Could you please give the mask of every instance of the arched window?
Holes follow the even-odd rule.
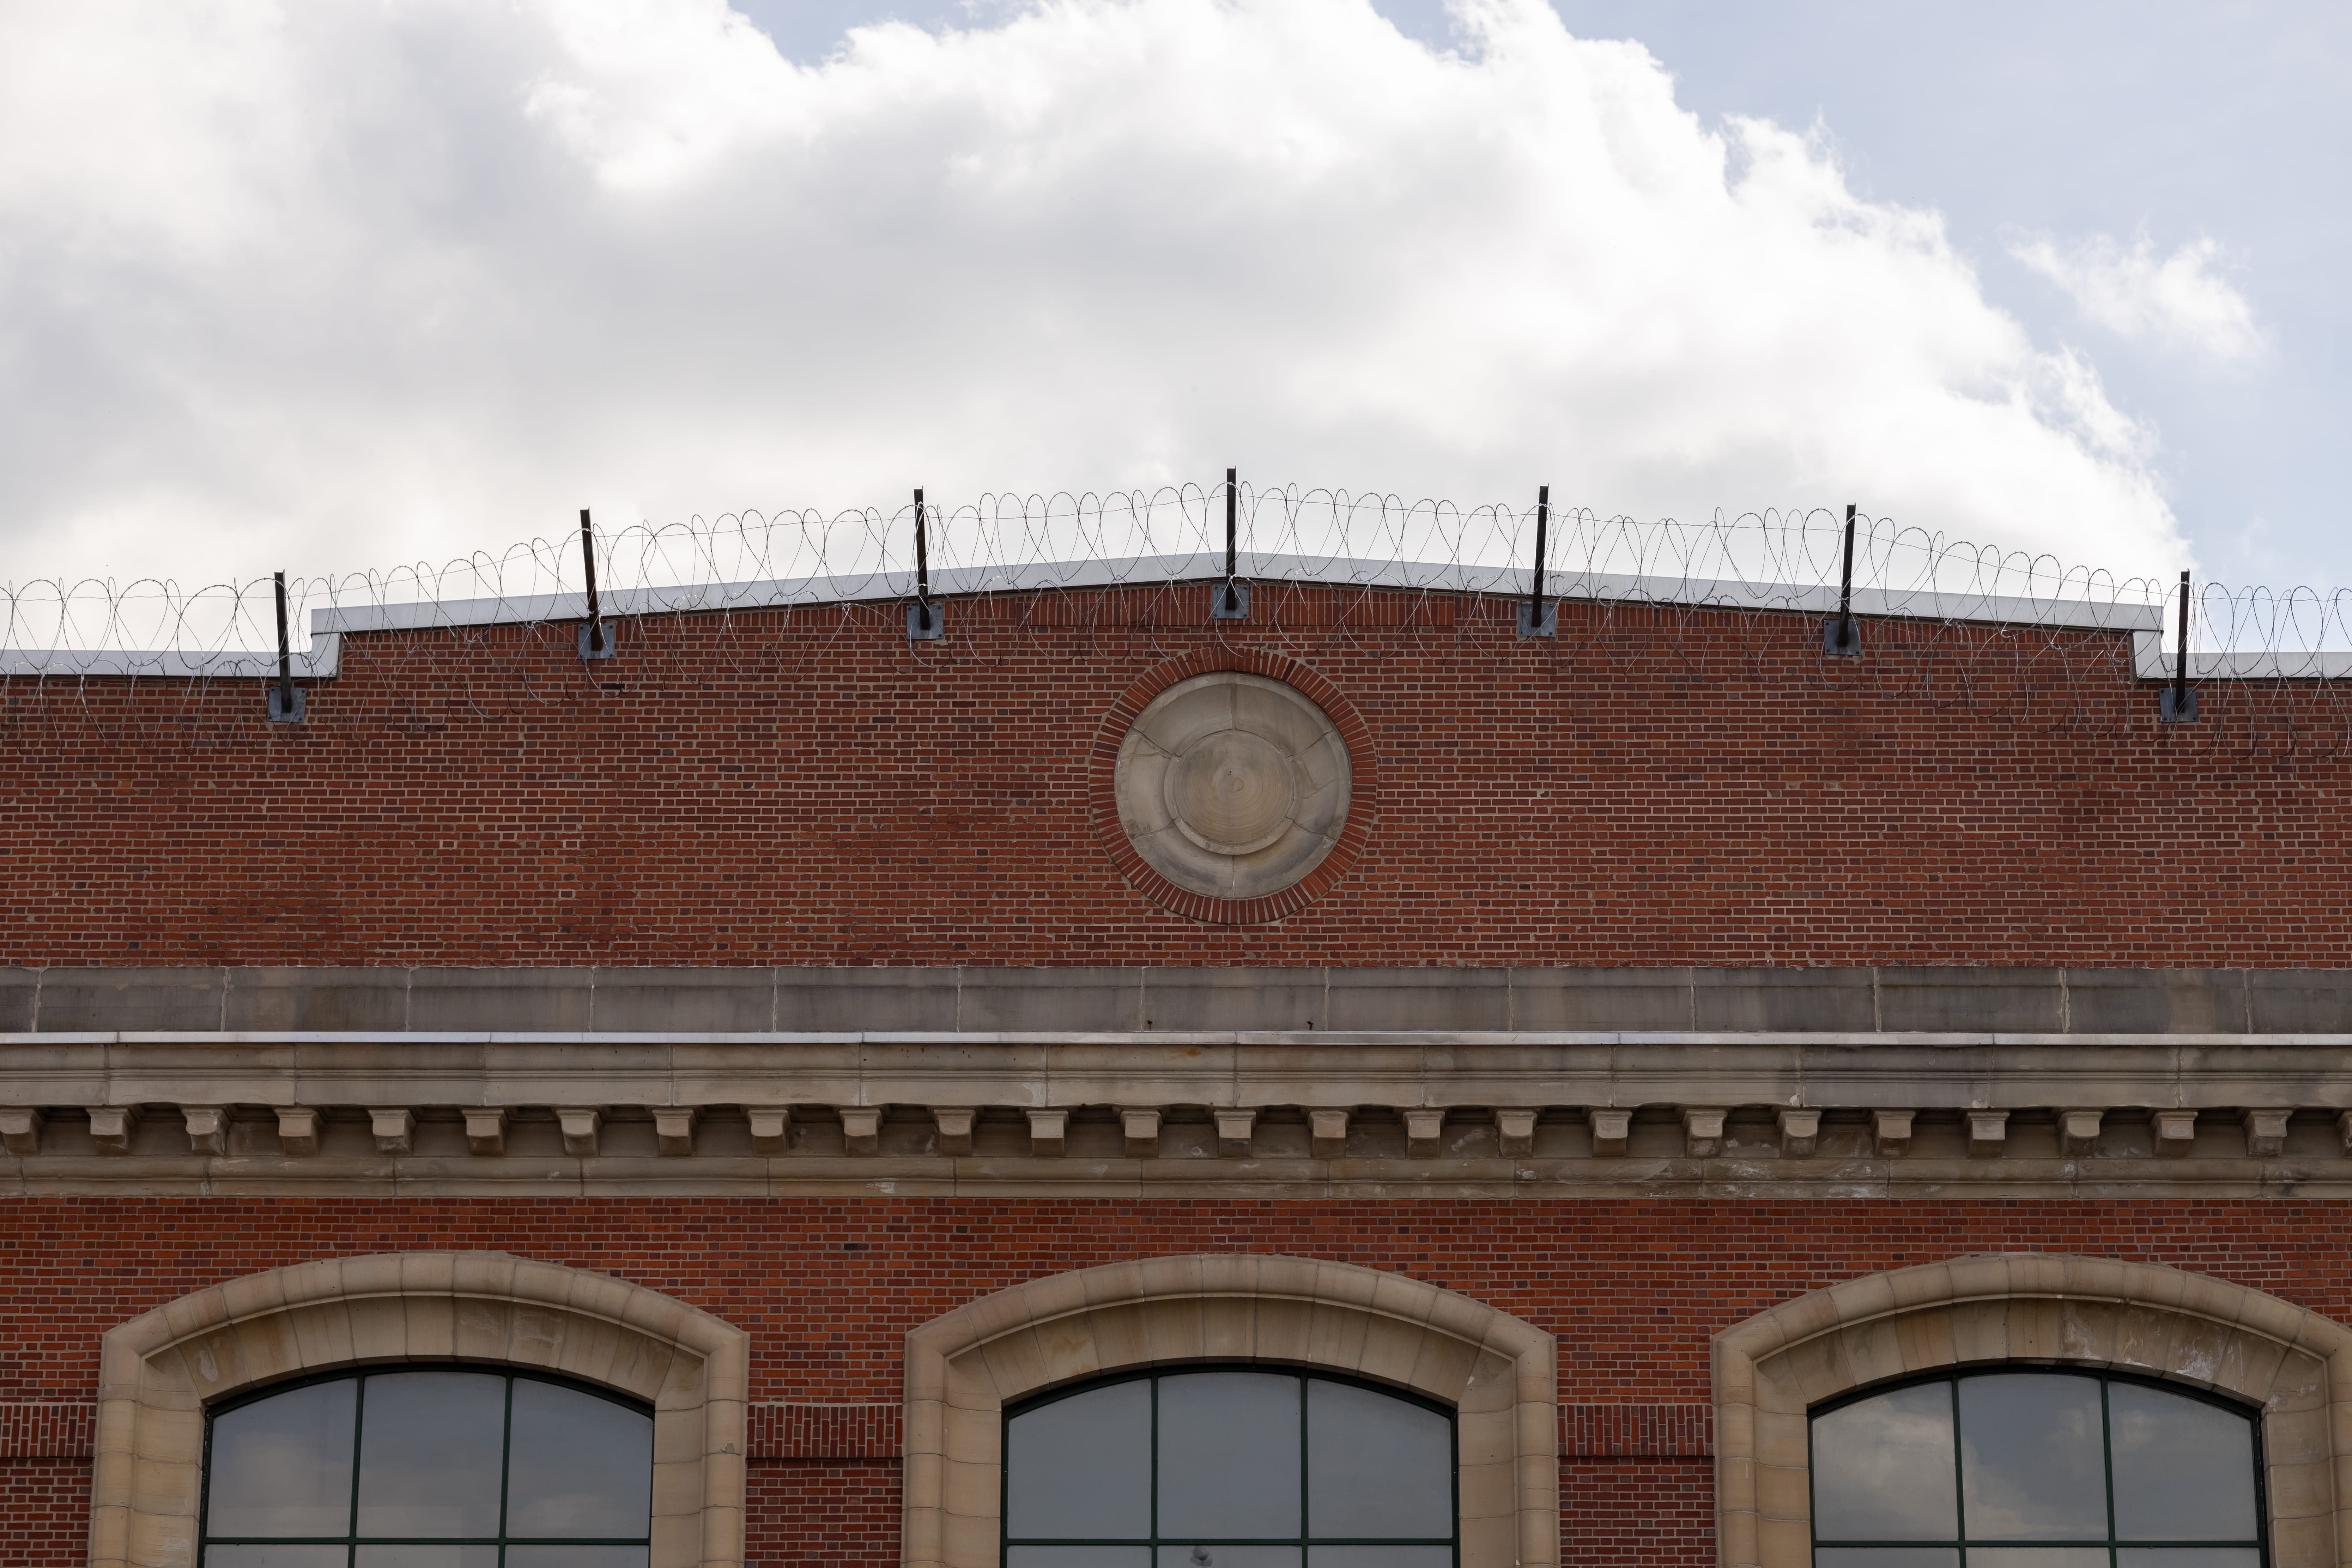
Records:
[[[1456,1568],[1455,1421],[1447,1409],[1360,1381],[1255,1366],[1192,1368],[1099,1382],[1008,1408],[1005,1422],[1003,1568]]]
[[[2265,1561],[2257,1412],[2174,1386],[2096,1372],[1990,1367],[1872,1391],[1815,1408],[1810,1428],[1815,1568],[2262,1568]]]
[[[649,1409],[604,1393],[541,1376],[457,1366],[401,1366],[285,1385],[213,1409],[207,1422],[200,1568],[646,1568],[649,1552],[654,1422]]]

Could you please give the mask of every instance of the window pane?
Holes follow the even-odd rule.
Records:
[[[2098,1383],[2093,1378],[2042,1373],[2004,1373],[1962,1378],[1958,1384],[1966,1534],[1969,1540],[2105,1539],[2106,1531],[2105,1469]],[[2047,1565],[2004,1559],[2000,1568],[2072,1568],[2054,1560]],[[1996,1568],[1990,1561],[1981,1563],[1971,1550],[1971,1568]]]
[[[2252,1548],[2168,1548],[2126,1547],[2119,1549],[2117,1568],[2261,1568],[2259,1549]]]
[[[1088,1546],[1012,1546],[1006,1550],[1006,1568],[1150,1568],[1150,1552],[1149,1547]]]
[[[1307,1382],[1309,1534],[1352,1537],[1449,1537],[1454,1533],[1451,1423],[1441,1414],[1373,1390],[1318,1379]]]
[[[206,1529],[214,1536],[289,1535],[345,1535],[350,1526],[352,1445],[355,1426],[356,1382],[344,1380],[294,1389],[222,1414],[213,1423]]]
[[[2119,1540],[2252,1540],[2256,1532],[2252,1423],[2248,1418],[2205,1402],[2149,1386],[2119,1383],[2109,1384],[2109,1417],[2116,1529]]]
[[[1814,1550],[1814,1568],[1958,1568],[1958,1548],[1876,1547],[1847,1548],[1821,1547]]]
[[[1097,1388],[1024,1413],[1008,1423],[1008,1534],[1013,1537],[1147,1538],[1150,1534],[1150,1383],[1140,1379]]]
[[[1817,1540],[1958,1540],[1958,1534],[1949,1383],[1937,1383],[1892,1391],[1820,1415],[1812,1421],[1812,1478]]]
[[[559,1385],[518,1378],[512,1388],[507,1533],[511,1536],[642,1537],[649,1533],[653,1422],[648,1417],[608,1400]]]
[[[1251,1545],[1161,1545],[1158,1552],[1158,1568],[1301,1568],[1299,1548],[1287,1546]]]
[[[478,1544],[404,1544],[361,1545],[356,1548],[356,1568],[498,1568],[498,1546]]]
[[[1448,1546],[1347,1545],[1316,1545],[1308,1547],[1308,1568],[1453,1568],[1453,1549]]]
[[[647,1568],[649,1548],[643,1546],[541,1545],[538,1546],[509,1546],[506,1554],[507,1568]]]
[[[1971,1546],[1969,1551],[1969,1568],[2109,1568],[2108,1552],[2105,1547],[2021,1547],[1985,1548]]]
[[[459,1372],[420,1372],[373,1375],[363,1382],[358,1518],[361,1535],[493,1536],[498,1531],[506,1381],[502,1376]]]
[[[261,1544],[217,1544],[205,1547],[204,1553],[205,1568],[347,1568],[347,1548],[341,1546]]]
[[[1252,1373],[1203,1373],[1166,1377],[1160,1382],[1160,1534],[1163,1537],[1297,1537],[1300,1534],[1299,1489],[1301,1479],[1299,1382],[1293,1376]],[[1258,1568],[1258,1564],[1228,1564],[1221,1557],[1214,1568]],[[1176,1568],[1187,1561],[1177,1547]],[[1172,1563],[1163,1548],[1162,1568]],[[1295,1552],[1286,1563],[1297,1568]]]

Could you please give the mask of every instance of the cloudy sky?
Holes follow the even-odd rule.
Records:
[[[192,580],[389,566],[562,532],[583,503],[608,521],[899,503],[915,483],[944,497],[1211,481],[1230,463],[1258,481],[1522,504],[1543,481],[1565,502],[1646,518],[1857,503],[1908,525],[2117,570],[2276,584],[2352,584],[2343,468],[2352,405],[2352,6],[2116,0],[1898,6],[1848,0],[0,0],[0,580],[163,574]]]

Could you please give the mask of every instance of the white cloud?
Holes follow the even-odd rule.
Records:
[[[2215,241],[2203,237],[2162,257],[2147,235],[2138,235],[2128,247],[2111,236],[2098,233],[2063,247],[2047,236],[2012,245],[2011,255],[2065,290],[2086,319],[2123,337],[2199,353],[2227,365],[2246,365],[2265,356],[2270,347],[2247,299],[2217,269],[2225,254]]]
[[[2113,408],[2086,360],[2040,348],[1984,295],[1931,215],[1858,201],[1816,144],[1760,121],[1711,132],[1675,106],[1669,75],[1636,46],[1572,39],[1540,0],[1467,0],[1470,53],[1439,55],[1399,36],[1361,0],[1049,0],[985,30],[866,29],[825,66],[798,68],[717,0],[91,0],[0,14],[0,579],[104,569],[197,575],[385,564],[558,531],[583,501],[612,518],[896,502],[919,482],[937,495],[1198,480],[1237,462],[1253,478],[1523,503],[1542,480],[1569,503],[1644,515],[1856,502],[1910,524],[2129,571],[2177,566],[2186,551],[2149,466],[2153,438]]]

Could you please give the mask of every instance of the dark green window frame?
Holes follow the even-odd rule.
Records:
[[[1150,1568],[1158,1568],[1160,1548],[1164,1545],[1238,1546],[1294,1546],[1299,1549],[1302,1568],[1313,1568],[1312,1551],[1317,1546],[1418,1546],[1448,1548],[1453,1568],[1460,1568],[1459,1437],[1457,1412],[1447,1405],[1386,1384],[1323,1371],[1261,1363],[1202,1363],[1111,1375],[1057,1389],[1006,1407],[1002,1416],[1000,1451],[1003,1458],[1000,1477],[1000,1563],[1008,1563],[1010,1547],[1110,1546],[1148,1549]],[[1449,1512],[1454,1528],[1449,1537],[1340,1537],[1337,1536],[1247,1537],[1160,1536],[1159,1384],[1162,1380],[1200,1373],[1234,1372],[1292,1377],[1299,1382],[1300,1527],[1303,1532],[1311,1521],[1311,1470],[1306,1383],[1318,1381],[1369,1390],[1444,1416],[1447,1426]],[[1018,1416],[1060,1401],[1117,1384],[1145,1380],[1152,1384],[1150,1407],[1151,1536],[1140,1538],[1015,1537],[1009,1534],[1012,1458],[1011,1422]]]
[[[1972,1541],[1963,1535],[1947,1539],[1871,1540],[1811,1538],[1815,1553],[1823,1549],[1903,1549],[1955,1551],[1959,1568],[1967,1568],[1971,1546],[1987,1550],[2035,1549],[2105,1550],[2110,1568],[2116,1568],[2117,1550],[2199,1548],[2256,1551],[2262,1568],[2271,1568],[2261,1411],[2242,1403],[2177,1382],[2104,1371],[2020,1363],[1990,1365],[1878,1384],[1815,1405],[1807,1412],[1809,1517],[1817,1519],[1812,1426],[1819,1416],[1905,1388],[1943,1384],[1950,1386],[1954,1438],[1955,1526],[1965,1525],[1965,1486],[1959,1384],[1971,1377],[2026,1373],[2088,1379],[2100,1384],[2101,1445],[2106,1495],[2106,1532],[2104,1539]],[[2112,1423],[2108,1388],[2116,1383],[2145,1386],[2220,1408],[2246,1420],[2250,1429],[2256,1535],[2238,1540],[2118,1540],[2116,1530]]]
[[[508,1546],[623,1546],[650,1549],[650,1537],[552,1537],[510,1535],[505,1532],[514,1384],[519,1381],[541,1383],[584,1394],[651,1419],[652,1406],[578,1380],[477,1363],[401,1363],[344,1370],[272,1384],[206,1409],[200,1487],[198,1568],[204,1568],[212,1546],[343,1546],[346,1568],[354,1562],[358,1547],[388,1545],[495,1546],[502,1568]],[[502,1378],[506,1385],[502,1406],[505,1426],[501,1434],[499,1531],[495,1536],[358,1535],[356,1528],[367,1381],[373,1377],[418,1372],[455,1372]],[[341,1536],[214,1536],[209,1531],[214,1423],[220,1416],[300,1388],[341,1382],[355,1382],[350,1529]]]

